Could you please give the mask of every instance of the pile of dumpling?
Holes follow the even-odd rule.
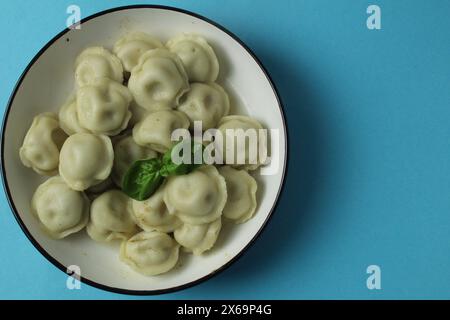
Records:
[[[215,52],[202,36],[184,34],[169,40],[165,46],[157,39],[145,33],[138,32],[126,35],[115,44],[112,52],[102,47],[90,47],[81,52],[75,62],[76,87],[73,94],[56,114],[50,112],[40,114],[35,117],[20,149],[20,157],[24,165],[31,168],[39,174],[51,177],[39,186],[32,197],[31,210],[47,234],[55,239],[60,239],[86,228],[88,235],[96,241],[105,242],[121,240],[120,259],[143,275],[156,275],[169,271],[177,264],[180,246],[197,256],[212,248],[222,227],[222,218],[242,224],[253,216],[257,205],[256,198],[257,182],[247,171],[256,169],[258,165],[252,164],[219,166],[205,165],[185,175],[171,177],[146,201],[135,201],[121,191],[122,177],[135,160],[159,157],[173,145],[170,136],[173,130],[179,128],[192,129],[193,121],[202,121],[204,130],[215,128],[222,130],[233,128],[263,128],[259,122],[246,116],[229,115],[230,104],[227,92],[216,81],[219,71],[219,64]]]

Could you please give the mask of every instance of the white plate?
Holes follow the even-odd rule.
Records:
[[[230,264],[254,241],[265,225],[273,211],[283,184],[287,155],[287,136],[282,107],[275,88],[267,73],[252,52],[235,36],[224,28],[205,18],[179,9],[159,6],[127,6],[113,9],[98,13],[83,20],[81,30],[65,30],[52,39],[33,59],[24,72],[12,94],[5,116],[2,131],[2,176],[10,205],[22,229],[37,249],[56,266],[65,272],[70,265],[80,266],[82,282],[110,291],[133,294],[151,294],[168,292],[188,287],[210,277]],[[277,174],[259,177],[258,208],[253,219],[239,226],[226,226],[220,236],[216,247],[204,256],[198,257],[183,255],[178,266],[169,273],[155,277],[146,277],[136,273],[119,261],[117,247],[99,244],[91,240],[84,231],[63,240],[52,240],[43,234],[35,218],[30,214],[29,203],[35,189],[43,179],[21,164],[18,154],[23,138],[35,115],[48,110],[58,110],[74,87],[73,65],[75,58],[83,48],[94,45],[101,45],[110,48],[121,35],[130,31],[146,31],[164,40],[183,32],[193,32],[203,35],[216,50],[221,68],[219,80],[230,92],[235,109],[240,113],[247,113],[261,121],[268,128],[280,130],[279,167]]]

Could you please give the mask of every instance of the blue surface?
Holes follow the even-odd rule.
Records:
[[[177,293],[143,299],[270,298],[305,299],[316,298],[336,299],[353,298],[369,299],[390,298],[450,298],[450,18],[450,1],[358,1],[354,0],[338,1],[241,1],[184,0],[159,2],[193,11],[211,18],[236,34],[255,51],[271,74],[284,101],[290,136],[290,165],[285,189],[273,219],[258,241],[242,258],[222,274],[193,288]],[[3,111],[16,81],[30,60],[46,42],[65,27],[67,5],[75,3],[81,7],[83,17],[108,8],[132,3],[128,1],[42,1],[2,1],[0,67],[2,78],[0,90],[0,107]],[[0,271],[0,298],[101,298],[134,298],[106,292],[84,285],[81,290],[66,290],[66,276],[37,252],[19,228],[2,193],[0,197],[0,253],[2,260]],[[366,9],[369,4],[378,4],[382,11],[382,30],[368,30],[366,26]],[[380,265],[382,272],[382,290],[368,290],[366,286],[366,267],[372,264]]]

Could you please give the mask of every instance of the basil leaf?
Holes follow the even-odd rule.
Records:
[[[187,141],[183,141],[175,145],[168,151],[164,155],[162,159],[162,167],[160,171],[161,176],[166,177],[173,175],[180,175],[187,174],[191,172],[195,169],[203,164],[203,156],[204,146],[201,144],[188,140]],[[173,156],[177,156],[183,161],[177,164],[173,162]],[[190,155],[184,155],[185,148],[190,148]],[[197,155],[201,160],[199,164],[194,163]],[[186,146],[186,143],[190,143],[190,146]]]
[[[142,201],[149,198],[159,187],[163,182],[165,177],[173,175],[180,175],[187,174],[203,164],[203,159],[204,145],[185,140],[177,144],[164,154],[162,159],[156,158],[136,161],[127,171],[122,182],[122,191],[135,200]],[[172,156],[176,156],[181,160],[178,165],[172,161]],[[196,157],[200,159],[200,163],[195,164]],[[185,149],[189,150],[189,154],[183,154]]]
[[[164,179],[159,172],[162,165],[161,160],[157,158],[145,160],[139,160],[133,163],[133,164],[127,171],[123,179],[122,186],[123,191],[130,197],[136,200],[141,201],[149,198],[158,188],[162,183]]]

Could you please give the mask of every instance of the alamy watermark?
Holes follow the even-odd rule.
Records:
[[[195,165],[203,163],[207,164],[250,165],[261,165],[260,175],[272,175],[277,174],[280,166],[280,135],[278,129],[256,129],[250,128],[246,130],[240,129],[227,129],[223,131],[216,129],[209,129],[203,132],[201,121],[194,121],[193,138],[190,130],[181,128],[174,130],[171,135],[171,140],[178,142],[183,141],[188,143],[180,143],[173,150],[171,155],[173,163],[178,164],[184,163],[189,164],[193,161]],[[191,141],[198,144],[206,145],[202,154],[195,153],[192,161],[191,159]]]
[[[69,15],[66,21],[66,27],[70,29],[74,29],[78,30],[81,29],[81,10],[79,6],[77,5],[72,4],[67,7],[66,12]]]
[[[75,265],[70,265],[69,267],[68,265],[66,272],[69,276],[67,277],[66,284],[67,289],[72,290],[80,290],[81,288],[81,281],[80,283],[81,275],[81,269],[79,266]]]
[[[369,30],[380,30],[381,28],[381,8],[377,5],[369,5],[367,8],[366,13],[370,15],[369,16],[366,21],[366,25]]]
[[[369,290],[375,290],[373,289],[380,290],[381,288],[381,268],[377,265],[369,265],[366,270],[366,273],[370,275],[369,276],[366,281],[366,285]]]

